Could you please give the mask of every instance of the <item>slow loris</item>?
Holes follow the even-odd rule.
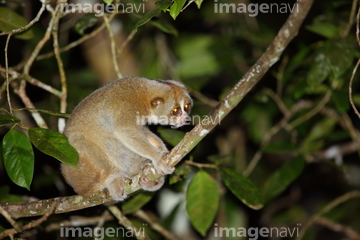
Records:
[[[148,129],[147,124],[161,124],[179,127],[187,123],[192,105],[192,100],[183,84],[172,80],[153,80],[137,77],[126,77],[114,81],[95,91],[82,101],[74,110],[70,117],[64,132],[72,146],[76,148],[79,154],[78,168],[62,164],[62,173],[66,180],[79,195],[89,195],[107,187],[114,200],[121,201],[128,197],[124,191],[124,183],[127,178],[131,178],[136,175],[147,165],[153,164],[158,173],[162,175],[170,174],[174,171],[174,167],[168,166],[164,160],[168,150],[162,140]],[[145,190],[156,191],[164,184],[164,177],[154,181],[146,179],[140,179],[139,185]]]

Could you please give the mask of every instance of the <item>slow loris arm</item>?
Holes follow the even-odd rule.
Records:
[[[121,129],[121,133],[119,132],[115,132],[116,137],[128,148],[132,151],[142,156],[143,157],[151,160],[159,174],[165,175],[170,174],[176,169],[168,165],[167,165],[164,159],[168,151],[161,139],[149,130],[146,126],[141,126],[143,127],[135,128]]]

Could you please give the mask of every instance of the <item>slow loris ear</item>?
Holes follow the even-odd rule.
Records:
[[[159,105],[159,104],[164,102],[164,99],[160,97],[155,97],[155,98],[150,101],[152,102],[150,102],[152,107],[155,108]]]

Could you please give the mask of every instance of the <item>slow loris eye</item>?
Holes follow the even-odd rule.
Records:
[[[184,110],[187,112],[190,110],[191,106],[191,104],[187,104],[184,106]]]
[[[181,113],[179,108],[174,108],[173,110],[172,108],[171,114],[174,115],[179,115]]]

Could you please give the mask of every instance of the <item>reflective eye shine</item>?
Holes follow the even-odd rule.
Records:
[[[174,108],[171,113],[174,115],[178,115],[179,113],[179,108]]]
[[[191,104],[187,104],[184,106],[184,110],[187,112],[189,112],[191,107]]]

